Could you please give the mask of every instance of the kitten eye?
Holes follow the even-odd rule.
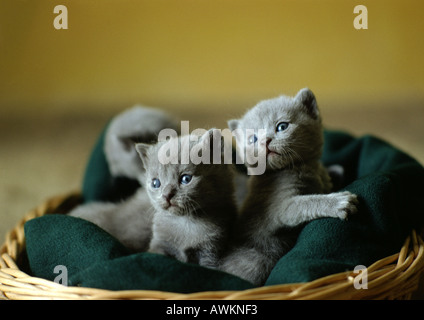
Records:
[[[154,178],[151,183],[151,186],[156,189],[160,187],[161,185],[160,180],[156,178]]]
[[[278,124],[277,123],[276,131],[278,132],[286,130],[289,125],[289,123],[287,122],[282,122]]]
[[[192,178],[192,176],[187,174],[185,174],[181,176],[181,184],[187,184],[191,182]]]
[[[256,142],[258,140],[256,135],[254,134],[255,135],[251,135],[248,139],[248,144],[252,144]]]

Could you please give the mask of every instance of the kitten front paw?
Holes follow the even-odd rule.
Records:
[[[345,192],[339,192],[332,194],[334,202],[335,216],[335,217],[339,218],[343,220],[347,220],[349,215],[354,214],[358,211],[357,210],[358,200],[356,195],[348,191],[343,191]]]

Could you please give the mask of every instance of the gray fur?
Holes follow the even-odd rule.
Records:
[[[89,221],[97,225],[109,233],[121,242],[125,246],[131,250],[138,252],[146,251],[151,240],[153,209],[147,194],[146,189],[140,188],[133,196],[125,201],[118,203],[95,202],[82,205],[77,207],[68,214],[71,216],[78,217]]]
[[[209,151],[212,158],[212,147],[215,143],[216,136],[211,129],[197,142],[190,141],[192,136],[174,137],[153,146],[137,143],[136,148],[140,155],[146,169],[146,187],[155,211],[153,219],[153,237],[149,247],[150,252],[172,256],[181,261],[195,263],[208,267],[216,267],[226,245],[232,223],[236,216],[237,211],[234,202],[234,191],[231,165],[221,164],[208,164],[202,163],[195,165],[190,157],[188,164],[182,164],[181,155],[182,148],[188,146],[191,152],[196,147],[203,148],[201,152]],[[158,156],[162,147],[166,148],[174,145],[179,152],[170,158],[171,164],[162,164]],[[187,185],[181,184],[181,177],[185,174],[192,175],[192,180]],[[159,179],[161,184],[159,188],[153,188],[152,179]],[[164,198],[172,194],[170,201]],[[221,133],[215,130],[216,135]]]
[[[230,120],[228,123],[231,130],[240,129],[266,129],[266,135],[259,137],[257,142],[253,144],[246,143],[250,137],[240,134],[236,137],[238,150],[246,154],[246,159],[254,152],[267,152],[265,174],[250,177],[248,194],[241,210],[241,214],[236,229],[232,251],[224,258],[220,269],[239,276],[257,285],[262,285],[278,260],[294,245],[296,238],[295,230],[307,222],[318,218],[327,217],[346,219],[349,213],[355,213],[357,200],[355,195],[349,192],[330,193],[332,186],[327,170],[320,163],[323,141],[323,132],[322,123],[315,96],[308,88],[299,91],[295,97],[282,96],[260,102],[239,120]],[[287,129],[277,133],[276,128],[281,121],[289,123]],[[269,150],[276,153],[268,153],[266,145],[268,140]]]
[[[148,107],[136,105],[114,117],[108,127],[105,136],[104,152],[112,176],[122,176],[136,179],[145,171],[133,145],[137,142],[156,143],[158,134],[161,130],[166,128],[175,130],[178,134],[179,129],[173,117],[163,111]]]

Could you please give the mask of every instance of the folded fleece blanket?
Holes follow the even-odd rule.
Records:
[[[326,131],[322,160],[325,165],[340,164],[346,169],[341,189],[353,192],[359,196],[359,212],[345,221],[329,218],[324,218],[312,221],[303,228],[293,249],[280,259],[264,285],[305,282],[335,273],[353,269],[357,265],[369,265],[382,258],[397,252],[412,229],[422,227],[424,223],[424,203],[422,199],[424,180],[424,168],[420,163],[389,144],[373,136],[354,137],[342,132]],[[131,254],[114,238],[90,222],[64,215],[47,215],[28,221],[25,226],[26,243],[29,271],[32,275],[53,280],[59,275],[54,271],[57,265],[65,266],[68,273],[68,285],[75,285],[113,290],[147,289],[185,293],[214,290],[241,290],[252,288],[252,284],[226,273],[191,264],[186,264],[161,255],[146,253]],[[111,177],[103,152],[104,132],[94,148],[86,169],[82,190],[84,201],[112,201],[126,197],[138,187],[134,181]]]

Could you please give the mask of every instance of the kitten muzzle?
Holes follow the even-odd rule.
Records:
[[[266,156],[268,157],[270,155],[280,155],[272,148],[270,148],[270,144],[272,140],[271,138],[266,138],[262,140],[260,144],[266,148]]]
[[[267,159],[270,156],[281,156],[280,154],[273,150],[267,147],[266,152]]]

